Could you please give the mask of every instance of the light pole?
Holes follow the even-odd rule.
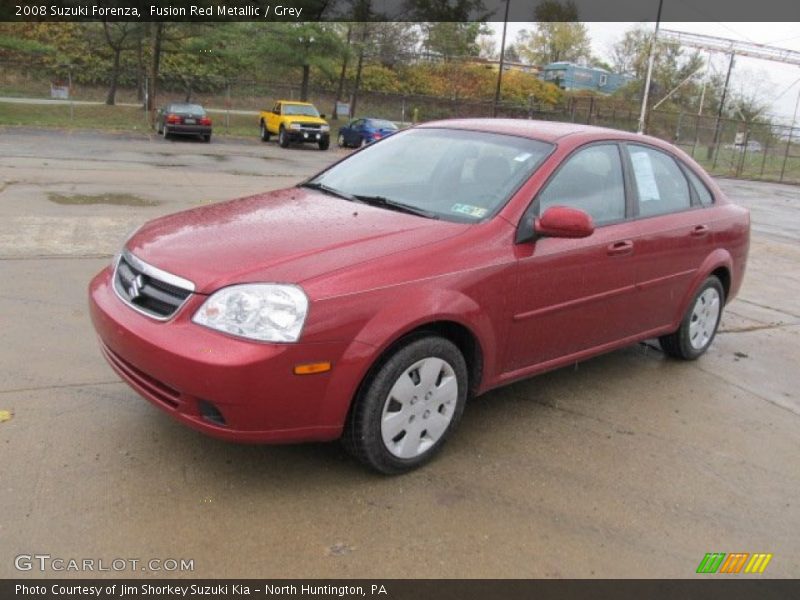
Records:
[[[657,42],[663,4],[663,0],[659,0],[659,3],[655,28],[653,37],[649,52],[648,65],[644,89],[641,109],[637,132],[639,134],[644,134],[646,126],[647,105],[649,97],[649,92]]]
[[[504,66],[505,45],[509,10],[510,0],[506,0],[505,12],[501,42],[499,69],[494,100],[493,105],[492,116],[496,118],[497,114],[498,103],[500,102],[502,77]]]

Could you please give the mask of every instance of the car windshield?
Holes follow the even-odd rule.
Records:
[[[309,185],[350,198],[374,203],[387,208],[399,205],[416,209],[419,214],[452,221],[472,223],[488,218],[500,210],[517,188],[531,175],[553,148],[551,144],[518,136],[440,128],[417,128],[399,132],[335,165],[310,181]]]
[[[171,112],[182,113],[186,113],[200,115],[204,115],[205,111],[202,106],[195,104],[172,104],[169,109]]]
[[[389,121],[380,119],[371,119],[366,123],[371,127],[379,129],[383,129],[398,130],[397,126],[393,123]]]
[[[319,117],[319,113],[315,107],[307,105],[303,105],[283,104],[283,115],[289,115],[304,116]]]

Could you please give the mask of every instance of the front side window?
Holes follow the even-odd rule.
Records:
[[[682,171],[674,159],[663,152],[644,146],[629,144],[628,148],[638,195],[640,216],[652,216],[688,209],[691,205],[691,197],[687,180]]]
[[[437,218],[460,222],[476,222],[491,216],[504,205],[515,191],[535,170],[552,150],[552,144],[528,138],[484,132],[439,128],[412,128],[387,137],[380,143],[354,154],[313,179],[307,184],[321,186],[367,201],[386,205],[380,199],[420,209]]]
[[[565,206],[582,210],[592,217],[596,225],[622,220],[625,216],[625,188],[619,151],[616,144],[596,144],[580,150],[568,158],[538,197],[540,215],[550,206]]]

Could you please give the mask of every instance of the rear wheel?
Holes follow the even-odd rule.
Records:
[[[170,133],[167,126],[165,125],[164,124],[161,133],[162,133],[164,140],[169,139],[170,135]]]
[[[263,142],[268,142],[270,139],[270,134],[264,122],[262,121],[261,120],[260,129],[260,137]]]
[[[452,342],[438,336],[427,336],[410,342],[389,356],[363,386],[356,399],[346,426],[343,441],[349,452],[366,465],[382,473],[393,474],[409,471],[427,462],[440,450],[460,419],[466,402],[468,383],[467,367],[463,355]]]
[[[671,356],[685,360],[693,360],[699,357],[708,349],[714,338],[720,321],[724,299],[724,289],[719,279],[715,276],[710,276],[700,287],[691,302],[678,330],[671,334],[661,337],[659,341],[665,353]]]
[[[202,136],[203,140],[205,143],[209,143],[211,139],[211,134],[207,134]]]
[[[337,139],[337,145],[341,148],[345,148],[346,146],[345,138],[343,134],[339,132]]]
[[[279,145],[283,148],[289,148],[289,140],[285,130],[282,125],[279,130],[278,141]]]

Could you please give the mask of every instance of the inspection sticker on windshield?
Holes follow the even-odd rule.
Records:
[[[488,209],[471,205],[465,204],[460,204],[456,203],[451,207],[451,211],[459,213],[468,215],[476,218],[480,218],[484,217],[488,213]]]
[[[532,155],[531,153],[522,153],[513,158],[515,159],[514,160],[519,162],[523,162],[529,159]]]

